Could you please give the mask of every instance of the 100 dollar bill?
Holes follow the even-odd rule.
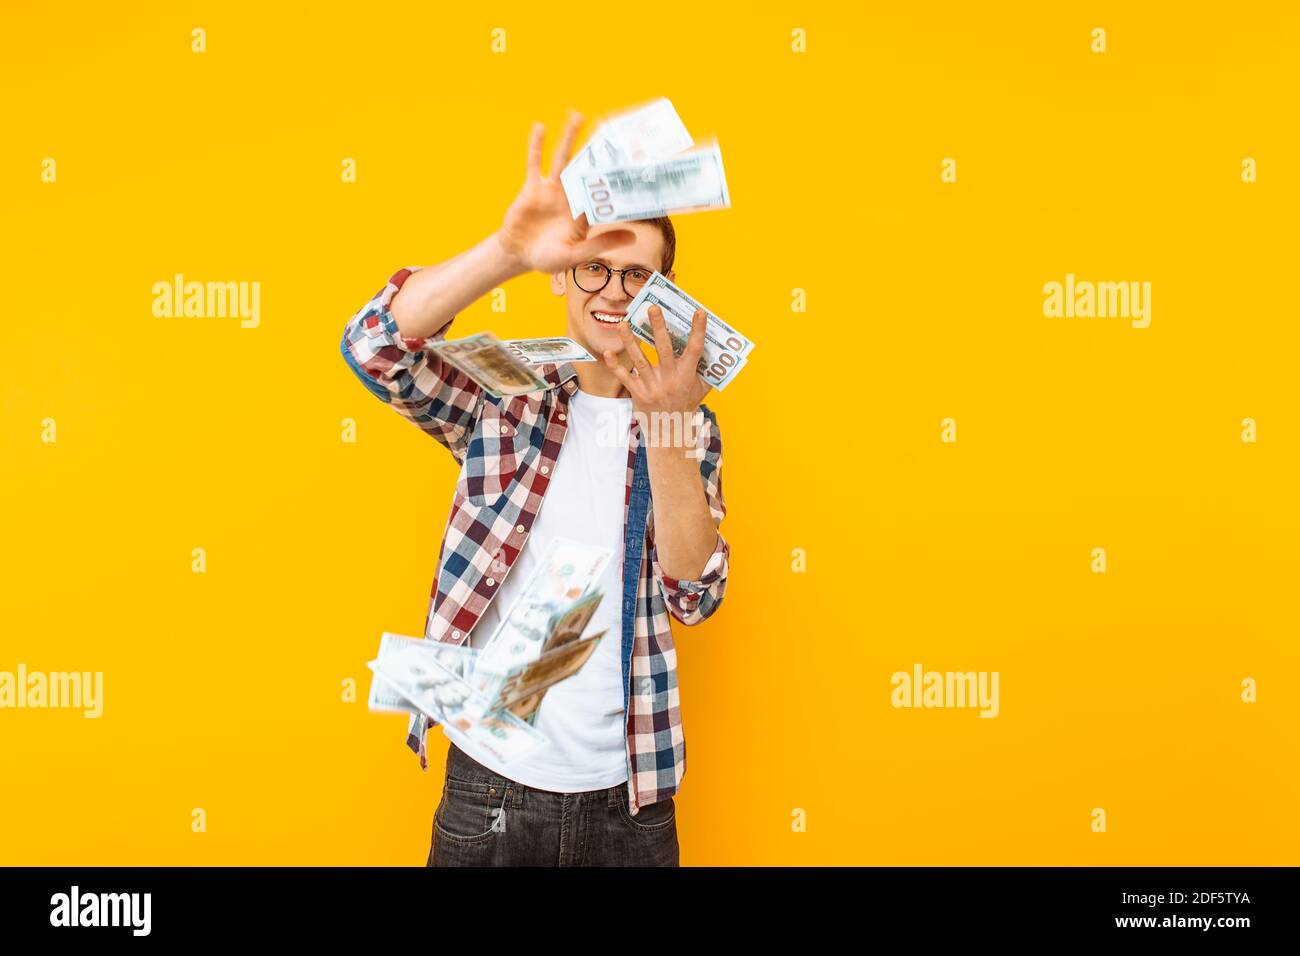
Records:
[[[569,337],[539,338],[507,340],[501,343],[511,355],[524,364],[530,366],[571,362],[593,362],[597,360],[580,343]]]
[[[610,117],[598,127],[590,140],[565,168],[560,178],[568,199],[572,216],[576,218],[586,210],[586,204],[582,197],[582,174],[596,170],[641,164],[665,158],[690,147],[693,142],[669,99],[661,98],[641,107]]]
[[[649,163],[587,172],[581,175],[582,197],[589,224],[650,219],[664,216],[672,211],[681,212],[730,207],[730,199],[719,146],[713,144],[707,148]]]
[[[491,697],[504,679],[516,665],[528,663],[540,656],[556,615],[581,597],[596,584],[613,554],[609,549],[587,543],[554,536],[549,543],[523,590],[489,637],[477,658],[472,682],[476,690]]]
[[[546,389],[549,385],[535,366],[580,361],[597,361],[588,351],[572,338],[558,337],[499,341],[491,332],[483,332],[460,339],[435,341],[427,347],[496,397],[506,397]]]
[[[549,742],[546,736],[508,711],[491,711],[488,701],[475,692],[468,682],[445,665],[445,655],[438,654],[436,648],[403,646],[367,664],[389,688],[388,692],[407,702],[436,724],[440,724],[449,738],[460,741],[467,740],[486,749],[504,762],[514,760]]]
[[[490,332],[483,332],[460,339],[436,341],[427,347],[489,392],[498,397],[511,396],[544,389],[548,386],[543,378],[509,352],[503,344]]]
[[[454,644],[384,632],[381,638],[376,660],[390,659],[403,652],[427,655],[430,659],[460,678],[467,678],[472,670],[472,662],[478,651],[468,644]],[[373,711],[389,711],[423,713],[372,668],[372,678],[368,702],[369,709]]]
[[[742,334],[656,271],[628,306],[628,321],[634,334],[651,346],[655,346],[648,308],[657,304],[662,311],[675,356],[680,356],[688,341],[695,311],[702,308],[707,316],[704,349],[696,369],[698,377],[720,391],[733,381],[746,363],[754,344]]]

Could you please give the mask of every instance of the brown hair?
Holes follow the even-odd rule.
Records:
[[[665,216],[647,220],[642,220],[647,224],[653,226],[661,233],[663,240],[662,268],[658,271],[665,276],[672,271],[675,259],[676,245],[676,238],[674,226],[669,218]]]

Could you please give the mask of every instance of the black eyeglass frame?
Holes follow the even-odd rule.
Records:
[[[633,271],[642,272],[648,271],[643,267],[633,267],[626,269],[616,270],[598,262],[590,261],[574,265],[571,270],[575,282],[582,291],[589,293],[596,293],[602,291],[608,284],[613,275],[617,273],[620,277],[620,283],[625,294],[632,298],[638,293],[627,289],[626,284],[626,273]],[[590,265],[599,265],[605,270],[606,276],[604,281],[597,289],[589,289],[582,285],[577,273],[578,266],[587,266]]]

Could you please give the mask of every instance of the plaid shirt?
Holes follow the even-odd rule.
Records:
[[[425,628],[426,639],[463,643],[493,598],[524,547],[541,506],[566,433],[570,398],[579,386],[571,363],[545,367],[546,390],[505,398],[496,398],[424,346],[444,338],[454,319],[428,339],[402,337],[388,308],[393,297],[417,267],[402,269],[347,323],[340,346],[344,360],[369,390],[447,448],[462,466],[440,551]],[[671,618],[691,626],[712,615],[724,597],[730,548],[720,533],[699,580],[676,579],[664,574],[656,555],[646,454],[639,423],[633,416],[629,440],[622,577],[622,653],[630,812],[676,794],[685,771],[685,756]],[[715,527],[726,515],[721,486],[721,443],[715,414],[702,404],[695,454]],[[429,720],[416,714],[406,740],[427,770],[425,743]]]

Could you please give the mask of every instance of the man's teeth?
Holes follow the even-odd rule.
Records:
[[[593,310],[593,315],[598,321],[608,324],[620,324],[626,317],[626,313],[612,313]]]

